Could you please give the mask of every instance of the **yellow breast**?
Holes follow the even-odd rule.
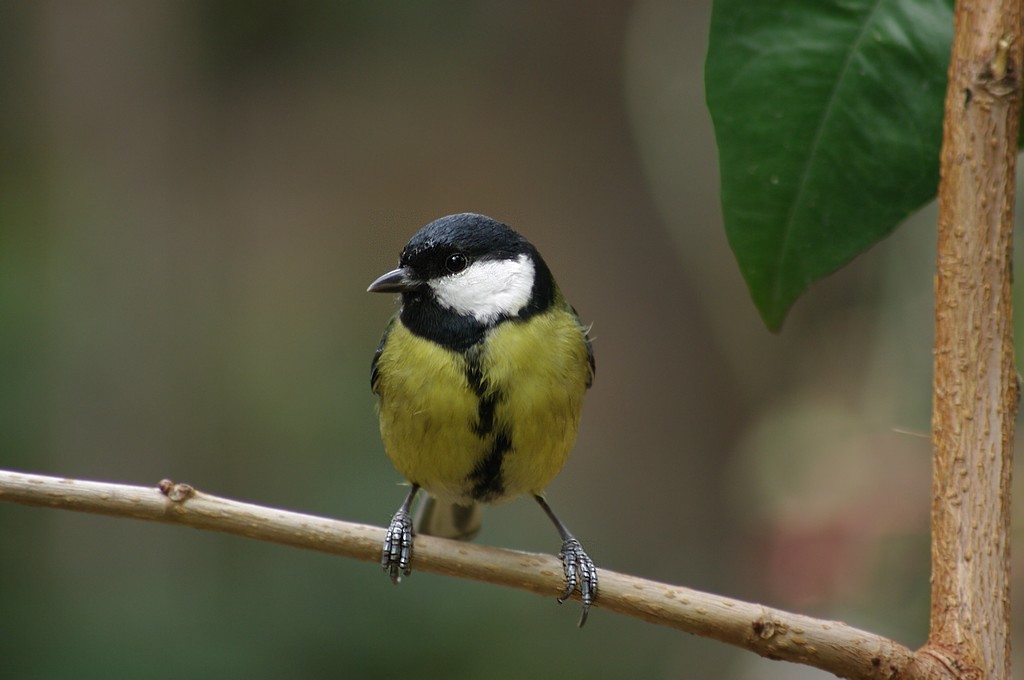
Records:
[[[541,493],[561,469],[576,439],[583,396],[591,376],[587,342],[576,316],[560,304],[525,321],[507,321],[490,330],[483,341],[464,355],[412,334],[396,319],[377,362],[380,426],[385,449],[397,469],[410,481],[419,484],[442,500],[499,502],[527,493]]]

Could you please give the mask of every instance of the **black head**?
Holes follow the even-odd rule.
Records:
[[[486,328],[511,319],[525,319],[548,308],[553,303],[555,288],[551,274],[537,250],[526,239],[506,225],[486,216],[472,213],[463,213],[443,217],[425,226],[412,237],[401,253],[399,268],[377,279],[368,289],[372,292],[400,292],[403,297],[402,321],[414,332],[449,346],[457,345],[463,348],[481,339]]]
[[[401,253],[400,264],[410,269],[423,279],[431,279],[453,273],[451,269],[459,266],[459,261],[449,262],[449,255],[460,254],[466,257],[465,266],[481,259],[500,260],[513,260],[523,253],[538,260],[537,251],[526,239],[506,225],[487,216],[471,213],[461,213],[440,218],[426,225],[411,238]]]

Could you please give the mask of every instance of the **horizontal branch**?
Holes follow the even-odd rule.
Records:
[[[845,625],[600,569],[600,589],[595,606],[747,649],[765,657],[805,664],[848,678],[901,678],[913,659],[913,652],[887,638]],[[323,518],[225,499],[196,491],[187,485],[164,481],[156,488],[58,478],[0,470],[0,501],[183,525],[379,563],[384,528]],[[550,597],[560,596],[563,586],[561,562],[553,556],[481,546],[417,535],[413,560],[414,569],[512,587]]]

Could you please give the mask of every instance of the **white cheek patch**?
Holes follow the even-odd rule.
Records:
[[[531,259],[524,253],[514,260],[486,260],[473,263],[462,272],[431,281],[430,285],[439,304],[460,314],[472,316],[482,323],[490,323],[505,315],[513,316],[519,313],[529,302],[535,278],[535,268]]]

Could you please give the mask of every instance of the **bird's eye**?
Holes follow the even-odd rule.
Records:
[[[445,262],[445,266],[448,271],[453,274],[463,271],[468,264],[468,259],[463,253],[453,253],[446,258]]]

